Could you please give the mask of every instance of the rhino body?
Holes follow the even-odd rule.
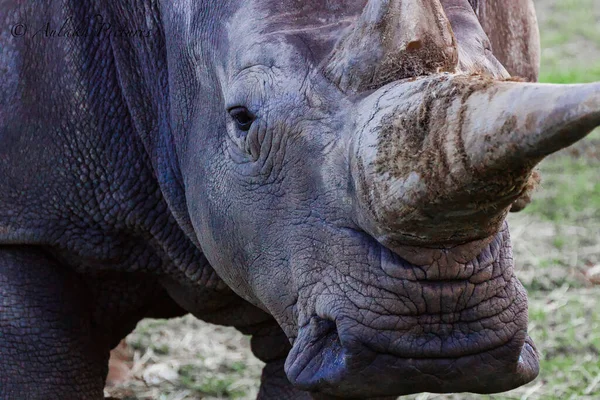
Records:
[[[98,2],[55,1],[21,2],[3,0],[2,26],[13,28],[0,37],[0,399],[101,399],[110,351],[144,317],[175,317],[189,312],[208,322],[232,326],[252,336],[252,352],[266,363],[259,399],[342,398],[381,398],[419,392],[499,392],[525,384],[538,374],[537,354],[527,331],[527,298],[514,274],[509,235],[504,219],[510,207],[529,193],[533,167],[546,155],[574,143],[600,123],[598,85],[562,87],[507,81],[510,75],[534,82],[538,73],[539,41],[532,1],[362,0],[323,1],[263,0],[158,2],[146,0]]]

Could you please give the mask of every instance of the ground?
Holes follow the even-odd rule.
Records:
[[[543,183],[532,205],[523,212],[510,217],[518,275],[530,293],[530,334],[536,342],[541,355],[541,374],[532,384],[510,392],[494,396],[462,395],[451,396],[426,394],[406,397],[413,400],[444,399],[500,400],[505,399],[600,399],[600,308],[596,305],[600,295],[600,287],[594,288],[588,279],[593,267],[600,266],[600,130],[575,147],[552,157],[540,165]],[[132,379],[106,392],[112,396],[125,399],[254,399],[256,394],[262,364],[250,354],[247,338],[233,330],[209,325],[188,316],[173,320],[144,320],[126,340],[134,354]],[[541,81],[563,83],[600,81],[600,0],[536,0],[541,27],[543,47]]]

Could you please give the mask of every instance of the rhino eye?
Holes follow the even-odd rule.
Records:
[[[239,130],[247,132],[250,128],[255,119],[255,117],[251,114],[247,108],[243,107],[235,107],[229,110],[229,115],[233,118],[237,125]]]

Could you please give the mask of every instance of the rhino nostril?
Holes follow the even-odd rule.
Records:
[[[316,332],[323,336],[330,335],[334,333],[337,334],[337,326],[335,322],[332,318],[316,316],[311,320],[311,325],[313,325]]]

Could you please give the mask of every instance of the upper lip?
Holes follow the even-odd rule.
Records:
[[[387,353],[382,353],[369,348],[355,354],[348,350],[336,336],[336,332],[331,322],[314,317],[312,326],[308,329],[317,330],[321,334],[318,338],[302,333],[304,339],[291,352],[286,363],[286,371],[290,380],[297,386],[306,390],[316,390],[339,396],[378,396],[401,395],[424,391],[440,392],[457,391],[471,391],[485,393],[509,390],[528,382],[537,375],[537,355],[532,343],[524,331],[519,332],[520,337],[490,349],[478,352],[452,357],[401,357]],[[505,352],[515,355],[514,360],[505,360]],[[493,366],[485,362],[490,359],[495,360]],[[376,380],[367,378],[372,375],[377,376]],[[388,379],[382,374],[389,373]],[[474,369],[479,364],[481,368]]]

